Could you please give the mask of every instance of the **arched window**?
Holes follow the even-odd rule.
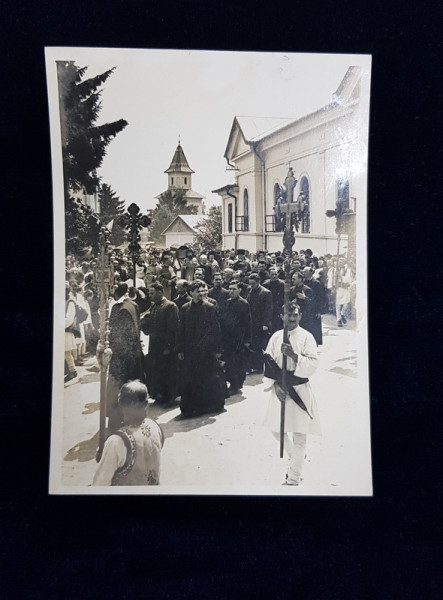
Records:
[[[275,182],[274,187],[274,231],[277,232],[283,231],[284,227],[284,218],[281,211],[280,206],[282,200],[281,197],[281,189],[279,184]]]
[[[309,181],[307,177],[303,176],[300,182],[300,192],[299,197],[303,203],[301,218],[301,233],[310,233],[310,196]]]
[[[243,231],[249,231],[249,206],[248,193],[247,189],[244,190],[243,203],[243,214],[244,216]]]

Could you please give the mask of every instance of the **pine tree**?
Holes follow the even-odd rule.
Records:
[[[118,222],[118,217],[125,213],[125,202],[119,198],[114,190],[108,184],[104,183],[99,186],[98,196],[100,204],[100,215],[101,221],[111,229],[110,243],[115,246],[119,246],[125,241],[127,236],[123,227]]]
[[[100,180],[96,171],[102,164],[108,145],[116,135],[129,124],[123,119],[110,123],[96,125],[101,108],[101,87],[113,72],[115,68],[89,79],[83,79],[88,67],[77,67],[73,61],[57,61],[63,162],[66,229],[66,250],[71,253],[74,246],[80,254],[90,243],[88,228],[89,218],[92,211],[73,198],[73,193],[81,191],[91,194],[96,193]]]
[[[196,228],[198,232],[195,236],[193,246],[197,252],[208,252],[220,248],[222,241],[222,212],[220,206],[213,206],[209,208],[208,215],[197,224]]]
[[[166,190],[159,198],[156,206],[151,215],[150,235],[152,240],[163,245],[166,240],[162,233],[178,214],[197,214],[197,207],[193,206],[187,204],[184,190],[174,190],[176,191]]]
[[[114,190],[108,184],[104,183],[99,186],[98,196],[100,204],[100,215],[103,223],[107,224],[118,216],[123,215],[125,211],[125,202],[119,198]]]

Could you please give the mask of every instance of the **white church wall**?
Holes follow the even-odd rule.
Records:
[[[165,233],[165,243],[166,247],[170,247],[174,245],[180,245],[178,246],[192,244],[194,237],[194,233],[179,232],[181,233]]]

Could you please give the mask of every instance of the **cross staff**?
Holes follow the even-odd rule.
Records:
[[[290,261],[292,252],[292,248],[295,242],[295,238],[292,220],[292,215],[295,214],[295,227],[298,232],[300,217],[299,204],[296,202],[289,201],[280,205],[281,212],[286,215],[284,228],[283,241],[285,258],[284,263],[285,278],[284,293],[283,336],[283,343],[289,343],[288,326],[288,315],[290,284]],[[280,428],[280,458],[283,458],[284,448],[285,422],[285,401],[281,403]],[[283,192],[287,199],[293,199],[293,190],[297,182],[293,175],[293,170],[290,168],[285,182],[286,192]],[[287,394],[287,356],[283,353],[282,372],[282,388]]]
[[[133,273],[133,286],[136,287],[136,263],[142,251],[142,249],[139,243],[141,239],[140,230],[147,227],[151,224],[151,219],[146,215],[142,214],[139,207],[133,202],[129,207],[126,213],[119,218],[118,224],[127,230],[127,239],[129,243],[128,248],[132,259]]]
[[[110,347],[108,338],[109,334],[109,299],[114,276],[113,269],[113,262],[109,251],[108,236],[109,232],[104,226],[99,233],[99,253],[97,266],[94,273],[99,299],[99,311],[100,321],[99,330],[100,334],[96,354],[100,370],[100,408],[99,431],[99,445],[96,456],[97,463],[99,462],[102,454],[106,436],[107,391],[107,377],[109,365],[112,355],[112,351]]]

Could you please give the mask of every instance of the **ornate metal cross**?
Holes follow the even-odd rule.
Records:
[[[147,227],[151,224],[151,219],[146,215],[142,214],[139,207],[133,202],[129,207],[126,213],[119,218],[119,224],[128,231],[127,237],[128,243],[129,241],[128,249],[131,255],[133,267],[133,279],[134,287],[136,287],[136,263],[142,251],[142,249],[139,243],[141,239],[140,230]]]

